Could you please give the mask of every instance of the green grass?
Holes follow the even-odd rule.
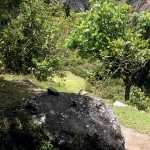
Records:
[[[10,107],[16,104],[24,98],[26,98],[36,94],[34,91],[35,90],[32,90],[26,85],[21,84],[15,81],[24,81],[36,88],[37,86],[42,88],[46,90],[48,87],[52,87],[56,89],[61,92],[70,92],[75,93],[80,89],[85,89],[86,81],[80,77],[77,76],[69,72],[66,72],[67,77],[61,78],[57,76],[53,78],[53,81],[51,78],[47,81],[39,81],[34,78],[31,76],[16,75],[6,74],[0,74],[0,109],[2,109],[5,107]]]
[[[143,133],[150,134],[150,113],[142,112],[141,112],[136,109],[132,107],[119,107],[113,106],[113,110],[114,110],[120,123],[126,127],[131,128],[139,132]]]
[[[66,72],[66,77],[62,78],[62,79],[59,77],[55,77],[54,80],[55,82],[60,84],[61,87],[64,87],[60,90],[64,92],[66,91],[67,92],[71,92],[75,93],[78,91],[76,90],[82,89],[84,90],[86,86],[86,80],[80,77],[75,75],[70,72]]]
[[[18,101],[25,97],[35,94],[33,91],[29,91],[24,85],[19,85],[16,83],[14,83],[14,80],[18,80],[20,81],[24,80],[30,82],[30,84],[37,86],[41,86],[40,87],[45,89],[49,87],[53,87],[59,91],[62,92],[75,92],[80,89],[86,89],[86,80],[73,74],[69,72],[66,72],[66,77],[62,78],[61,78],[57,76],[52,79],[51,78],[47,81],[39,81],[32,77],[33,76],[12,75],[6,74],[2,75],[1,73],[0,78],[1,78],[0,83],[0,108],[1,106],[5,107],[4,106],[12,105],[13,103]],[[123,126],[127,127],[132,128],[139,132],[150,134],[150,113],[142,113],[134,108],[134,107],[125,108],[121,107],[114,107],[113,105],[113,110],[114,110],[118,119]],[[120,101],[122,97],[123,91],[123,85],[121,81],[117,81],[113,80],[108,82],[107,82],[103,85],[100,86],[102,87],[96,87],[100,89],[95,89],[96,93],[89,93],[89,95],[92,95],[96,97],[100,97],[105,98],[110,100],[105,100],[111,105],[112,105],[114,100]],[[119,84],[118,86],[116,85]]]
[[[95,81],[94,85],[91,89],[92,92],[96,95],[104,99],[107,99],[112,101],[113,102],[117,101],[115,100],[119,101],[123,101],[124,97],[124,84],[122,80],[120,79],[109,79],[104,82],[102,81]],[[90,88],[90,85],[89,86]]]

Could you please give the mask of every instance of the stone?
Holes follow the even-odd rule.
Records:
[[[89,93],[87,91],[83,91],[82,90],[81,95],[87,95]]]
[[[88,93],[89,92],[82,90],[84,89],[79,89],[79,91],[78,89],[76,93],[80,95],[87,95]]]
[[[123,107],[128,107],[128,105],[118,101],[114,101],[116,102],[112,105],[116,106]]]
[[[51,87],[50,86],[47,90],[49,95],[50,94],[56,96],[60,95],[59,94],[59,92],[55,89]]]
[[[131,0],[133,1],[129,0],[125,1],[128,2],[126,3],[133,6],[133,10],[136,12],[149,11],[150,13],[150,1],[148,0]]]
[[[26,104],[32,104],[36,103],[37,115],[33,115],[28,107],[28,110],[32,118],[34,118],[34,122],[45,130],[50,139],[52,144],[57,148],[61,150],[125,150],[125,145],[124,147],[125,142],[121,130],[119,123],[112,109],[108,105],[105,101],[99,100],[97,98],[93,98],[88,96],[84,96],[72,93],[60,93],[57,97],[47,93],[42,93],[44,94],[37,95],[33,97],[28,98]]]
[[[77,103],[74,101],[71,102],[73,103],[69,106],[72,107],[77,107]]]

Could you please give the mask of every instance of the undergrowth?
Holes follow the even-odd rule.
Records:
[[[29,115],[25,110],[16,104],[14,107],[14,105],[10,108],[4,109],[2,113],[1,111],[0,120],[0,149],[3,150],[17,150],[21,149],[26,150],[32,149],[33,150],[37,150],[37,148],[38,146],[39,148],[43,141],[48,139],[43,130],[34,124]]]
[[[114,101],[119,101],[135,107],[140,110],[149,111],[150,111],[150,99],[140,88],[136,87],[133,86],[131,90],[130,96],[130,100],[129,101],[125,101],[124,98],[125,89],[123,81],[120,79],[109,79],[105,81],[97,80],[89,80],[86,87],[87,87],[86,89],[92,92],[96,95],[104,99],[107,99],[111,101],[111,103],[116,102]]]

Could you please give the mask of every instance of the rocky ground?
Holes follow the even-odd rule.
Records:
[[[132,5],[133,6],[133,10],[137,12],[140,12],[146,10],[150,11],[150,0],[127,0],[127,3]]]

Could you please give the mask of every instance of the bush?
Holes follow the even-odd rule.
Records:
[[[32,73],[37,79],[42,81],[47,80],[47,77],[50,76],[52,77],[60,68],[59,67],[59,61],[58,59],[54,57],[51,61],[46,61],[38,62],[37,60],[33,60],[33,61],[35,65],[35,66],[34,68],[30,68]]]
[[[70,67],[69,70],[70,71],[74,74],[83,78],[85,78],[89,77],[89,72],[88,74],[87,70],[81,68],[75,67]]]
[[[62,28],[63,24],[63,20],[58,19],[51,16],[51,11],[49,6],[44,4],[41,0],[31,1],[32,2],[25,1],[20,5],[19,10],[20,13],[14,18],[10,22],[7,26],[4,27],[0,36],[0,59],[5,67],[7,69],[13,72],[27,74],[34,68],[35,74],[38,78],[46,78],[44,74],[47,74],[46,70],[49,65],[50,60],[50,64],[58,59],[53,58],[57,57],[62,45],[61,41],[62,35],[64,39]],[[53,71],[55,69],[51,64],[50,70],[51,73],[53,67]],[[34,60],[37,60],[38,64],[36,66]],[[47,64],[44,62],[47,61]],[[48,72],[49,74],[49,69]]]
[[[19,149],[26,150],[35,150],[41,145],[42,141],[47,140],[48,138],[45,134],[43,130],[39,127],[35,125],[29,116],[29,115],[24,109],[20,109],[20,106],[18,107],[19,106],[7,109],[1,113],[0,120],[0,149],[5,150],[5,149],[19,150]]]
[[[53,146],[50,141],[43,141],[39,149],[40,150],[55,150]]]
[[[90,85],[88,85],[88,89],[91,86],[91,89],[94,93],[95,94],[101,97],[102,98],[112,100],[113,102],[117,100],[121,101],[122,100],[124,99],[124,85],[122,80],[117,78],[118,79],[110,79],[110,78],[105,81],[103,81],[99,79],[95,78],[95,76],[94,76],[90,78],[89,77],[88,82]]]
[[[133,87],[131,93],[130,101],[129,101],[131,105],[132,105],[136,106],[139,110],[149,110],[150,108],[150,97],[149,99],[141,89],[137,87]]]

